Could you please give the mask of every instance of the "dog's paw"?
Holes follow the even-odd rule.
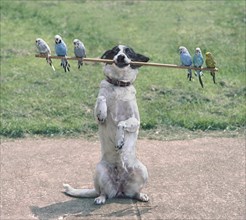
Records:
[[[107,114],[104,113],[106,112],[103,112],[99,111],[97,115],[97,118],[98,122],[103,123],[106,121]]]
[[[94,203],[94,204],[99,205],[101,205],[105,203],[106,201],[106,196],[102,195],[98,196],[100,197],[95,198]]]
[[[123,138],[119,140],[118,139],[116,146],[116,148],[120,150],[121,148],[122,150],[122,146],[123,148],[125,141],[124,143],[124,138]]]
[[[95,109],[95,115],[99,123],[104,123],[107,117],[107,111],[106,98],[103,96],[99,96],[97,99],[97,101]]]
[[[120,122],[117,127],[116,136],[116,146],[114,146],[118,149],[120,149],[124,146],[125,142],[125,130],[124,132],[125,126],[125,122]]]
[[[148,202],[149,200],[149,198],[147,194],[141,193],[140,192],[139,197],[138,199],[143,202]]]

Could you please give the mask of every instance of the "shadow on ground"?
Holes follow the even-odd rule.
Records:
[[[31,211],[32,211],[33,215],[39,219],[57,219],[61,217],[64,217],[68,215],[75,215],[80,214],[85,216],[88,215],[93,212],[101,206],[89,205],[94,203],[92,199],[73,199],[69,201],[52,204],[44,207],[40,207],[34,206],[30,207]]]
[[[41,220],[56,219],[62,219],[72,217],[70,216],[77,217],[89,217],[87,218],[98,216],[98,218],[111,218],[128,217],[126,218],[138,217],[142,214],[148,213],[153,207],[147,206],[141,206],[141,211],[136,204],[137,202],[130,199],[126,199],[122,198],[122,199],[116,198],[118,199],[112,199],[107,201],[105,205],[97,205],[93,204],[94,199],[73,199],[69,201],[52,204],[44,207],[40,207],[32,206],[30,207],[31,211],[35,217]],[[118,209],[115,210],[115,206],[119,205]],[[110,209],[111,204],[114,208],[114,209]]]

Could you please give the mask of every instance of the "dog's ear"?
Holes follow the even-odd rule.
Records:
[[[143,56],[145,55],[137,54],[136,55],[134,61],[144,62],[148,62],[149,61],[149,57]]]
[[[115,54],[111,51],[113,50],[109,50],[105,51],[105,52],[101,57],[101,59],[113,59],[114,55]]]
[[[108,50],[105,52],[104,53],[101,57],[101,59],[111,59],[111,61],[114,57],[119,51],[119,50],[118,46],[116,46],[110,50]]]
[[[149,61],[149,57],[147,57],[143,55],[139,54],[135,54],[135,56],[132,60],[132,61],[143,62],[148,62]],[[133,69],[141,67],[141,65],[132,65],[131,63],[131,68],[133,68]]]
[[[132,48],[128,47],[126,49],[125,47],[125,52],[127,56],[132,60],[130,61],[146,62],[150,61],[149,60],[149,58],[143,55],[136,53],[135,52]],[[132,67],[130,68],[134,68],[133,69],[141,67],[141,65],[131,65],[133,64],[129,65]]]

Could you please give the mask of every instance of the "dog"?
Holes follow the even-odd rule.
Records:
[[[146,183],[148,178],[147,168],[136,158],[136,145],[140,123],[139,113],[136,98],[136,91],[133,85],[137,75],[138,69],[141,65],[133,65],[130,61],[148,62],[149,58],[143,55],[134,52],[132,48],[122,45],[118,45],[104,53],[101,58],[104,59],[111,59],[115,62],[112,64],[105,64],[104,69],[104,74],[106,78],[101,82],[99,92],[94,110],[94,114],[99,126],[99,135],[101,147],[101,161],[97,164],[94,181],[94,189],[73,189],[69,184],[64,184],[65,194],[75,197],[91,197],[95,198],[94,203],[99,205],[105,203],[106,199],[117,197],[127,197],[145,202],[149,200],[148,195],[140,192]]]

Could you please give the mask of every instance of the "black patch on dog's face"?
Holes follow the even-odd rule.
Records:
[[[115,46],[113,49],[109,50],[106,51],[101,57],[101,59],[113,59],[115,55],[116,56],[120,50],[118,46]]]
[[[149,58],[143,55],[136,53],[135,52],[132,48],[128,47],[124,47],[123,50],[124,55],[126,55],[131,61],[144,62],[148,62],[149,60]],[[116,46],[110,50],[107,50],[101,57],[101,59],[114,59],[114,57],[118,54],[120,50],[119,46]],[[122,67],[124,67],[128,65],[129,64],[125,64],[123,60],[125,59],[122,59],[122,62],[118,62],[117,66]],[[141,67],[141,65],[136,65],[130,64],[131,68],[133,68],[133,69]],[[120,57],[122,55],[119,55],[119,59]],[[116,59],[119,61],[121,60]]]

